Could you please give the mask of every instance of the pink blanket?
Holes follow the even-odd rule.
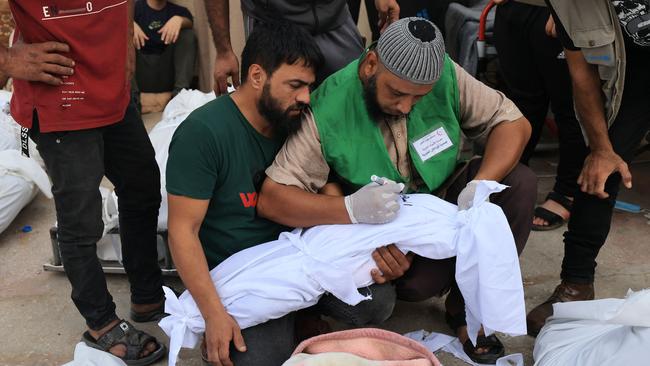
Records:
[[[302,342],[295,350],[291,359],[283,365],[290,366],[299,366],[337,364],[345,360],[356,365],[405,366],[442,366],[436,357],[422,345],[415,341],[393,332],[372,328],[363,328],[330,333],[311,338]]]

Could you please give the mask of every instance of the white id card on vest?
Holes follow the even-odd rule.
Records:
[[[431,158],[453,146],[453,144],[445,130],[444,127],[441,126],[436,128],[422,137],[412,142],[412,146],[416,151],[423,162],[425,162]]]

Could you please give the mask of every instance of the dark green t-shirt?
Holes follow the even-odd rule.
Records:
[[[287,228],[256,215],[257,194],[265,177],[264,171],[271,163],[284,142],[285,136],[270,139],[257,132],[249,123],[229,96],[222,96],[191,113],[175,132],[170,145],[166,173],[166,188],[169,193],[196,199],[210,200],[209,206],[199,232],[199,236],[210,268],[214,267],[231,255],[246,248],[265,242],[277,239],[278,234]]]

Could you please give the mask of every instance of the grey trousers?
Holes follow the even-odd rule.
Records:
[[[345,10],[349,14],[345,22],[339,27],[329,31],[312,35],[316,43],[319,47],[324,57],[325,61],[324,65],[317,71],[316,84],[317,86],[330,75],[344,67],[361,56],[364,46],[361,35],[346,6]],[[244,21],[244,28],[246,39],[253,30],[254,26],[260,20],[250,17],[245,11],[243,15]]]
[[[136,91],[150,93],[156,93],[172,91],[179,91],[184,88],[189,89],[194,75],[197,50],[197,42],[195,34],[192,29],[182,29],[176,42],[166,46],[165,50],[160,54],[146,54],[138,51],[136,55],[136,66],[135,79],[136,83],[133,86]]]

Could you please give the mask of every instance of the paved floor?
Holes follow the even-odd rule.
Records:
[[[69,298],[70,288],[64,273],[44,272],[41,265],[51,260],[51,252],[48,230],[55,221],[53,202],[40,195],[26,207],[7,230],[0,235],[0,325],[2,332],[0,339],[0,365],[23,366],[59,365],[72,359],[74,347],[84,329],[84,323]],[[647,218],[640,214],[616,212],[608,241],[599,256],[596,283],[597,298],[623,297],[629,287],[635,290],[650,287],[650,226]],[[526,308],[530,309],[548,296],[558,282],[559,268],[563,252],[562,239],[563,229],[547,232],[533,232],[521,259],[526,295]],[[419,303],[398,303],[394,316],[381,326],[402,333],[423,328],[432,331],[449,332],[444,323],[442,302],[439,298]],[[623,192],[620,198],[650,209],[650,154],[645,153],[632,166],[635,186],[632,190]],[[540,176],[539,195],[540,201],[552,185],[555,155],[548,152],[535,158],[531,165]],[[119,275],[107,275],[109,288],[116,301],[119,315],[127,316],[129,295],[126,277]],[[508,353],[524,353],[527,365],[532,365],[533,338],[526,336],[503,337]],[[184,350],[179,365],[201,365],[196,351]],[[462,365],[463,363],[446,354],[440,354],[439,358],[446,365]],[[166,340],[155,324],[151,323],[142,327]],[[31,225],[34,230],[26,234],[20,230],[25,225]],[[165,365],[166,360],[156,364]]]

